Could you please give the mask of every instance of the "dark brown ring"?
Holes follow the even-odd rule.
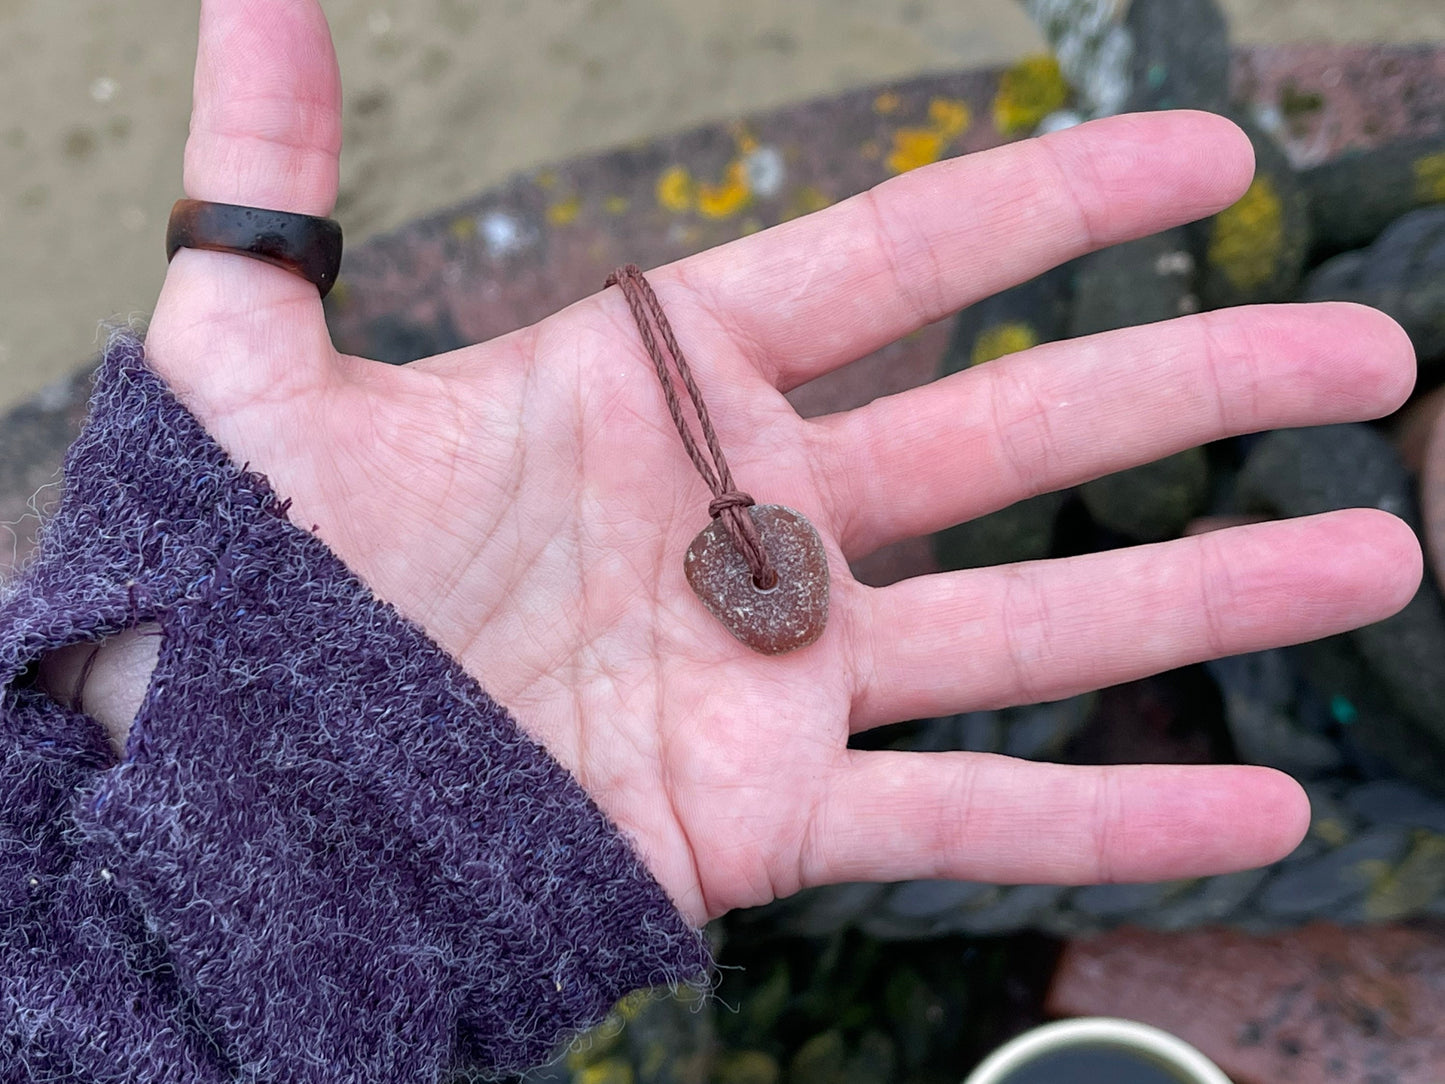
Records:
[[[328,218],[239,205],[187,199],[175,202],[168,223],[166,245],[168,262],[182,247],[244,255],[279,267],[314,283],[323,299],[334,285],[340,267],[343,239],[340,224]]]

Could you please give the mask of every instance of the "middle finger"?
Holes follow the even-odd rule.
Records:
[[[1269,306],[1228,310],[1044,345],[812,423],[818,478],[826,479],[834,529],[845,554],[854,559],[893,541],[933,532],[1036,494],[1059,489],[1227,436],[1265,429],[1342,422],[1382,416],[1399,407],[1414,384],[1412,345],[1397,324],[1376,310],[1345,304]]]

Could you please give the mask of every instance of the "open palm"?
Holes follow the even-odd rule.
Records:
[[[1195,113],[1118,118],[916,171],[823,212],[650,273],[692,362],[739,483],[760,500],[799,508],[824,536],[834,580],[830,626],[818,644],[782,658],[753,655],[710,617],[685,584],[680,557],[706,519],[707,493],[685,456],[621,294],[611,289],[503,339],[400,368],[335,354],[314,288],[285,272],[234,256],[183,250],[175,259],[147,338],[150,361],[235,459],[269,476],[299,524],[315,530],[371,588],[444,645],[575,777],[634,841],[651,870],[693,922],[832,880],[950,877],[1024,882],[1172,878],[1234,869],[1275,859],[1296,843],[1308,817],[1303,793],[1286,776],[1250,767],[1071,768],[976,755],[849,751],[849,732],[923,715],[1055,698],[1208,657],[1325,635],[1388,615],[1408,600],[1421,573],[1418,545],[1404,524],[1380,512],[1360,511],[1234,530],[1111,554],[927,577],[871,589],[850,578],[846,563],[884,544],[1234,432],[1377,416],[1398,406],[1414,380],[1409,342],[1384,316],[1349,306],[1282,307],[1211,314],[1032,350],[848,413],[805,422],[782,393],[985,295],[1085,251],[1211,213],[1239,197],[1251,174],[1249,143],[1226,121]],[[205,0],[186,184],[188,196],[324,215],[335,200],[341,100],[328,31],[316,0]]]

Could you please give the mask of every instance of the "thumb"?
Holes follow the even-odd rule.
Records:
[[[340,80],[329,28],[317,0],[203,0],[190,132],[185,152],[184,189],[190,198],[326,216],[337,196],[341,124]],[[150,362],[184,397],[220,410],[320,378],[335,359],[316,286],[291,273],[244,256],[182,248],[173,260],[146,339]]]

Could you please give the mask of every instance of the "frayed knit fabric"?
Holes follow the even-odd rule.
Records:
[[[706,946],[582,788],[423,632],[376,598],[316,537],[292,525],[266,480],[236,467],[144,362],[142,344],[123,334],[113,340],[98,375],[89,423],[66,458],[64,495],[32,563],[0,601],[0,1080],[114,1082],[434,1082],[468,1071],[497,1076],[542,1063],[570,1033],[595,1023],[621,994],[638,987],[703,981],[711,966]],[[34,688],[35,661],[58,646],[99,639],[149,621],[163,630],[159,663],[119,764],[99,725]]]

